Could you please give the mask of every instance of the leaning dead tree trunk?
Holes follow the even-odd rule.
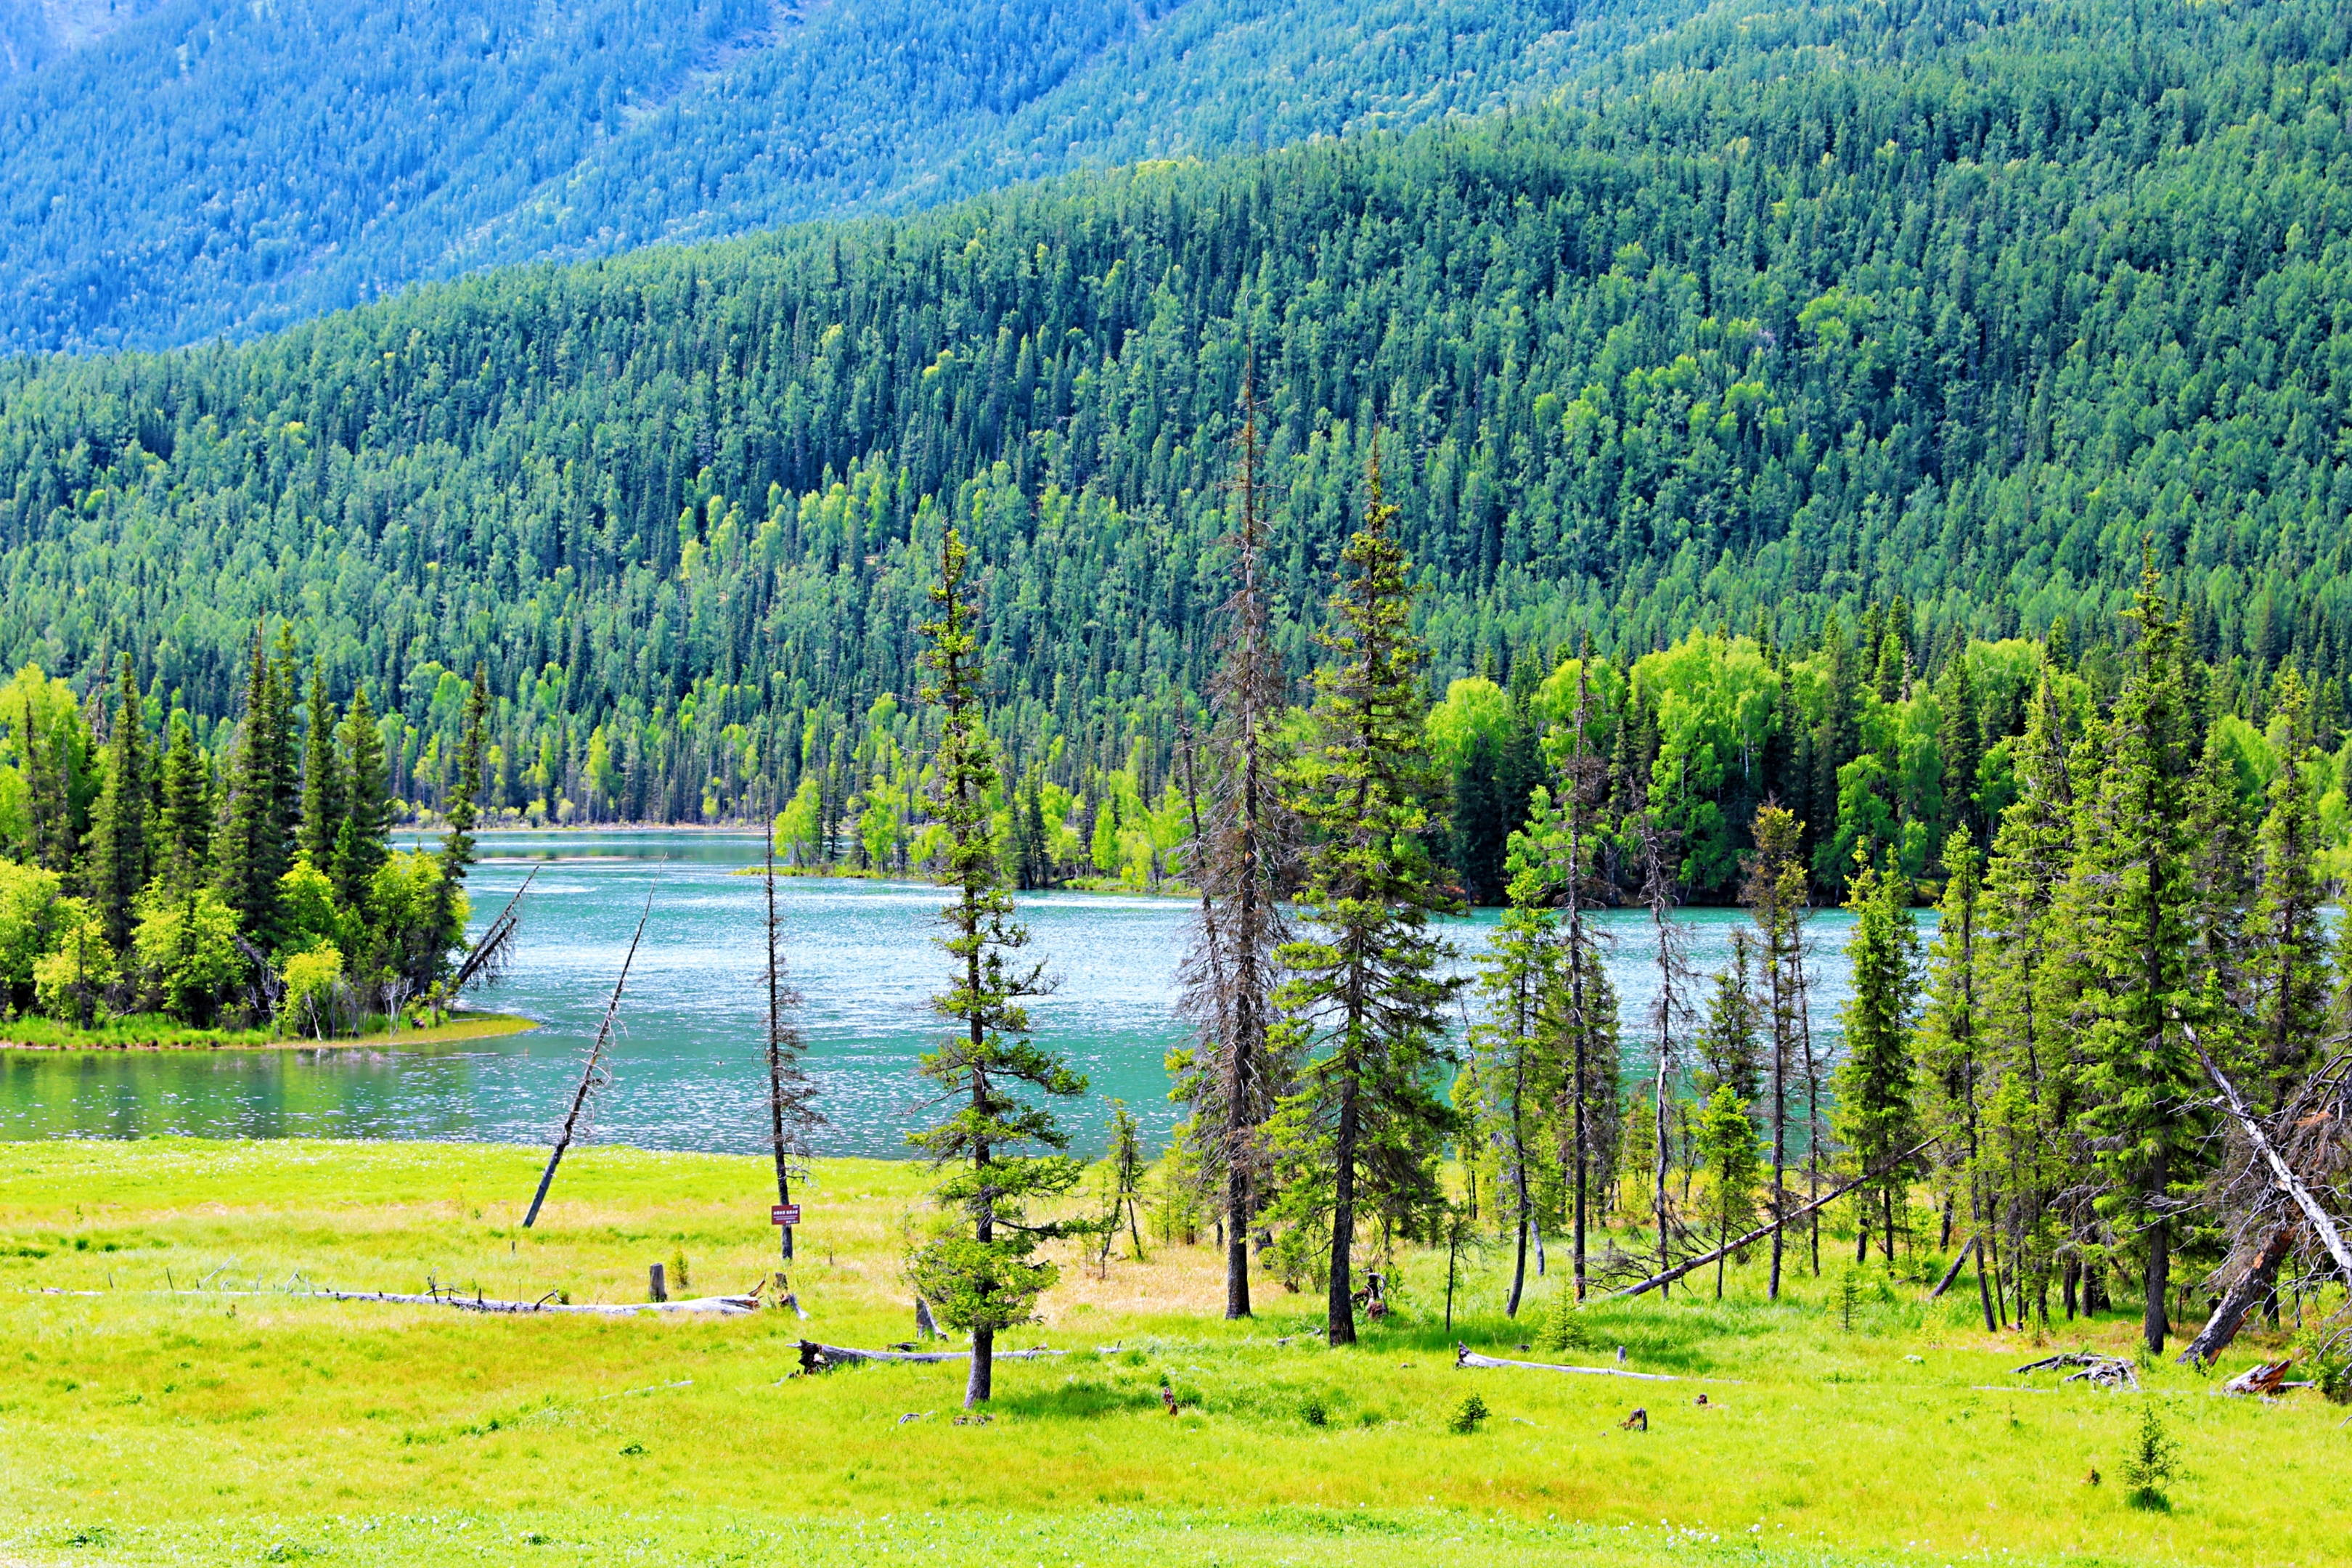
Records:
[[[2316,1241],[2347,1283],[2352,1285],[2352,1248],[2347,1248],[2339,1222],[2326,1210],[2295,1165],[2300,1162],[2305,1173],[2326,1168],[2325,1134],[2317,1144],[2298,1138],[2298,1130],[2339,1122],[2324,1104],[2314,1116],[2301,1113],[2313,1109],[2303,1097],[2283,1108],[2272,1121],[2289,1148],[2286,1153],[2192,1033],[2200,1063],[2247,1146],[2236,1190],[2246,1201],[2237,1226],[2237,1245],[2230,1264],[2235,1269],[2207,1322],[2176,1359],[2185,1364],[2208,1364],[2232,1342],[2248,1314],[2274,1294],[2281,1269],[2308,1237]],[[2313,1076],[2305,1096],[2335,1081],[2333,1068]]]
[[[1629,1299],[1667,1286],[1688,1273],[1770,1237],[1779,1228],[1804,1217],[1869,1182],[1877,1180],[1941,1141],[1939,1136],[1926,1139],[1869,1171],[1804,1205],[1710,1251],[1694,1257],[1637,1284],[1611,1293],[1605,1300]]]
[[[2200,1365],[2211,1361],[2232,1342],[2246,1315],[2267,1298],[2275,1286],[2280,1266],[2291,1252],[2299,1228],[2292,1222],[2279,1224],[2265,1239],[2251,1265],[2242,1270],[2219,1300],[2204,1326],[2176,1359],[2180,1364]]]
[[[649,887],[645,906],[608,1003],[577,1089],[522,1225],[527,1229],[535,1224],[560,1163],[577,1132],[593,1091],[598,1084],[601,1058],[608,1040],[625,985],[649,913],[652,891]]]
[[[1972,1234],[1965,1241],[1950,1265],[1928,1295],[1927,1300],[1933,1300],[1939,1299],[1948,1292],[1960,1273],[1971,1252],[1979,1247],[1979,1236]]]
[[[533,865],[523,881],[461,963],[446,993],[453,999],[470,987],[492,985],[504,973],[519,927],[520,902],[541,868]]]
[[[806,1157],[809,1128],[821,1120],[811,1104],[815,1090],[800,1064],[803,1040],[791,1013],[803,1000],[784,977],[779,956],[779,925],[775,900],[774,832],[772,821],[767,837],[764,868],[766,911],[766,1058],[770,1092],[772,1148],[780,1208],[792,1205],[791,1177],[794,1162]],[[794,1258],[794,1225],[781,1224],[780,1258],[788,1268]],[[781,1273],[779,1289],[797,1310],[798,1302]]]

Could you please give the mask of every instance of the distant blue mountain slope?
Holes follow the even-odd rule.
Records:
[[[588,0],[524,8],[488,0],[173,0],[124,22],[141,0],[19,0],[0,33],[0,351],[159,346],[255,332],[482,265],[603,254],[663,239],[718,237],[813,216],[907,208],[1080,165],[1213,153],[1493,108],[1553,87],[1578,68],[1696,9],[1690,0],[846,0],[798,5],[775,0]]]

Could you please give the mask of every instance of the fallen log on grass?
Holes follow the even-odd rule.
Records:
[[[1457,1342],[1456,1368],[1519,1368],[1591,1375],[1602,1375],[1644,1381],[1680,1381],[1671,1374],[1644,1373],[1615,1368],[1537,1363],[1491,1357],[1469,1351],[1466,1344]]]
[[[2052,1356],[2012,1369],[2017,1375],[2070,1366],[2079,1368],[2061,1382],[2089,1381],[2096,1387],[2139,1389],[2134,1364],[2126,1360],[2079,1351]]]
[[[2279,1391],[2284,1384],[2285,1374],[2293,1363],[2293,1357],[2283,1360],[2260,1363],[2224,1384],[2221,1392],[2231,1395],[2253,1394],[2266,1398]]]
[[[276,1290],[168,1289],[121,1293],[165,1296],[175,1299],[253,1299],[289,1301],[320,1300],[447,1306],[463,1310],[506,1315],[562,1314],[630,1316],[646,1313],[740,1315],[760,1310],[759,1300],[753,1296],[717,1296],[657,1303],[614,1304],[576,1304],[542,1298],[534,1302],[461,1296],[448,1292],[412,1293],[347,1291],[329,1289]],[[94,1298],[115,1293],[45,1288],[37,1293]]]
[[[760,1310],[757,1297],[718,1296],[670,1301],[625,1304],[577,1304],[550,1300],[524,1301],[459,1296],[446,1292],[422,1294],[322,1290],[307,1294],[335,1300],[442,1305],[470,1311],[513,1315],[545,1314],[572,1314],[631,1316],[648,1313],[741,1315]]]
[[[1940,1136],[1927,1138],[1871,1170],[1763,1226],[1628,1288],[1611,1292],[1604,1300],[1628,1299],[1670,1284],[1692,1271],[1758,1243],[1788,1225],[1812,1213],[1869,1182],[1878,1179],[1940,1142]]]
[[[829,1345],[803,1340],[797,1342],[801,1369],[806,1373],[820,1373],[842,1366],[866,1363],[932,1363],[970,1359],[970,1350],[929,1352],[860,1349]],[[1066,1353],[1039,1346],[1026,1351],[995,1351],[995,1360],[1041,1358]]]

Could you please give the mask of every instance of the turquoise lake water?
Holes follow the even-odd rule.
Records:
[[[591,1139],[658,1149],[757,1152],[764,1136],[761,880],[733,874],[761,857],[758,837],[682,832],[486,834],[471,886],[478,929],[538,864],[511,971],[481,1004],[537,1017],[546,1026],[524,1036],[436,1047],[153,1054],[0,1052],[0,1140],[162,1135],[545,1141],[560,1121],[648,888],[653,907],[609,1053],[613,1082],[596,1100]],[[925,884],[792,877],[778,880],[786,964],[804,1000],[801,1020],[828,1123],[817,1141],[823,1153],[900,1155],[922,1093],[911,1066],[938,1031],[924,1005],[944,963],[932,941],[940,892]],[[1082,1149],[1098,1136],[1108,1096],[1123,1098],[1158,1136],[1173,1118],[1161,1058],[1184,1035],[1173,1014],[1174,983],[1192,908],[1176,900],[1053,893],[1024,896],[1021,911],[1061,988],[1034,1009],[1039,1037],[1091,1077],[1091,1093],[1069,1110]],[[1620,910],[1600,915],[1621,1000],[1629,1073],[1640,1073],[1652,1050],[1643,1026],[1657,989],[1645,916]],[[1831,912],[1813,921],[1815,1035],[1832,1035],[1844,994],[1846,916]],[[1683,911],[1701,977],[1726,963],[1738,910]],[[1444,924],[1467,963],[1495,924],[1492,912]]]

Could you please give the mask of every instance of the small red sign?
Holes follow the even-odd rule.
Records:
[[[801,1205],[772,1205],[771,1215],[772,1224],[784,1226],[795,1226],[800,1223],[802,1213]]]

